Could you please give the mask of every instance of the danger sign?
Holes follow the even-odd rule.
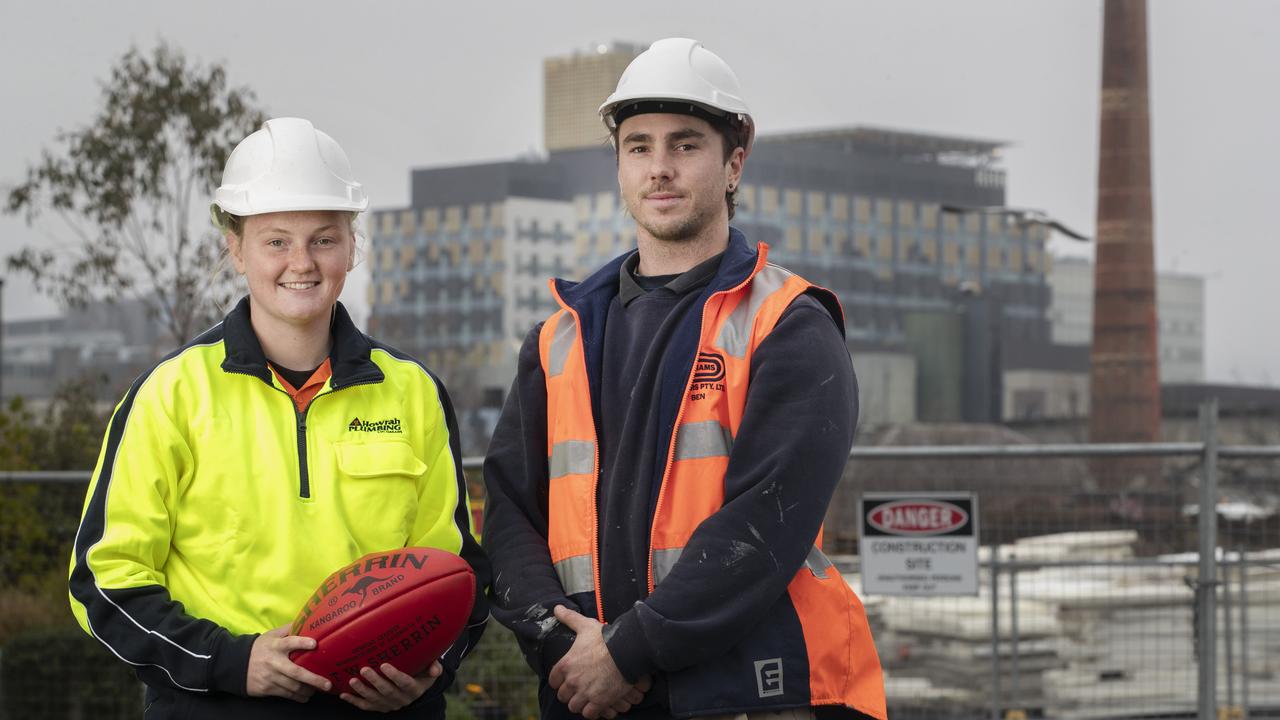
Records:
[[[863,592],[869,594],[932,596],[939,595],[976,595],[978,590],[977,531],[977,500],[975,494],[941,495],[920,495],[896,493],[866,493],[860,500],[860,555]]]

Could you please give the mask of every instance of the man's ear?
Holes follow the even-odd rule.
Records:
[[[746,156],[745,149],[740,146],[734,149],[726,165],[728,171],[727,186],[732,191],[740,186]]]

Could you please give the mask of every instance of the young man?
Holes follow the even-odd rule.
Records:
[[[615,140],[620,193],[638,227],[638,246],[580,283],[554,281],[551,289],[562,309],[530,333],[520,354],[519,370],[485,463],[488,503],[485,544],[493,562],[492,611],[515,635],[539,676],[543,716],[701,717],[731,712],[885,718],[883,681],[862,605],[819,549],[822,519],[851,447],[857,416],[856,382],[844,341],[842,313],[834,295],[766,261],[767,247],[754,245],[728,224],[755,130],[734,74],[721,59],[691,39],[658,41],[632,63],[600,111]]]

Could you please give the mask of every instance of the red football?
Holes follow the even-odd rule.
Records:
[[[365,666],[377,668],[384,662],[415,676],[437,659],[463,631],[474,603],[476,577],[468,564],[458,556],[440,549],[411,547],[367,555],[329,575],[310,597],[293,623],[292,634],[316,639],[316,649],[291,653],[293,662],[333,681],[332,694],[349,691],[348,683]]]

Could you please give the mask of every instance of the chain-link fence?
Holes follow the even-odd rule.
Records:
[[[1217,446],[1213,412],[1203,418],[1202,441],[1139,445],[1027,445],[1024,437],[974,438],[971,425],[923,431],[901,428],[854,452],[828,516],[825,546],[864,599],[885,671],[892,718],[1119,718],[1280,716],[1280,446]],[[130,673],[76,628],[65,601],[65,569],[88,474],[0,474],[0,717],[139,717],[140,692]],[[979,499],[979,591],[976,596],[908,597],[863,594],[858,564],[858,499],[865,492],[974,492]],[[468,660],[451,694],[451,717],[536,718],[536,683],[505,630],[494,624]],[[479,461],[467,463],[473,476]]]

